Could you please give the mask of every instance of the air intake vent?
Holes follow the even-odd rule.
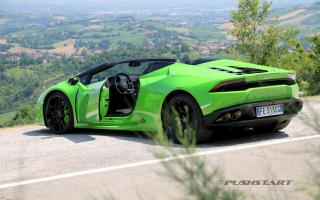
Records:
[[[238,75],[252,74],[261,73],[267,72],[269,71],[259,69],[251,68],[242,67],[232,66],[228,66],[226,67],[233,68],[239,70],[241,70],[237,72],[226,69],[216,67],[212,67],[210,68],[218,71],[220,71],[225,72]]]

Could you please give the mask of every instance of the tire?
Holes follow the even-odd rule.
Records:
[[[70,102],[67,96],[60,92],[56,92],[50,96],[49,97],[45,103],[44,118],[45,116],[45,123],[50,129],[50,130],[56,134],[63,134],[73,129],[74,120],[72,107]]]
[[[189,144],[193,142],[198,143],[202,143],[208,140],[211,136],[212,132],[204,127],[202,113],[198,105],[192,97],[188,95],[184,94],[178,94],[178,95],[171,97],[164,105],[162,109],[162,123],[164,131],[167,135],[169,139],[176,143],[183,143],[188,142]]]
[[[254,129],[255,131],[264,132],[276,132],[281,130],[287,127],[291,121],[292,120],[288,120],[286,121],[285,121],[278,123],[274,124],[276,125],[263,126],[255,127]]]

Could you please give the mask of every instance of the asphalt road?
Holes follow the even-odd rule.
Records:
[[[77,130],[74,134],[62,135],[53,135],[44,127],[32,125],[13,128],[0,129],[0,199],[95,199],[184,199],[182,187],[161,174],[163,172],[162,161],[155,158],[153,152],[163,149],[146,138],[130,132],[119,132],[84,130]],[[308,199],[305,193],[300,190],[301,186],[311,187],[309,182],[313,175],[312,166],[320,166],[320,153],[318,149],[320,142],[320,135],[309,125],[299,118],[295,118],[289,126],[281,132],[273,133],[256,133],[249,131],[238,133],[218,133],[206,144],[198,146],[197,153],[193,155],[205,158],[209,167],[214,168],[218,167],[224,171],[224,180],[292,180],[291,185],[279,186],[270,186],[256,185],[236,186],[230,185],[225,187],[240,189],[250,196],[254,196],[258,199],[262,198],[271,199]],[[316,120],[315,114],[320,113],[320,97],[308,99],[301,115]],[[182,146],[176,146],[173,148],[178,150]]]

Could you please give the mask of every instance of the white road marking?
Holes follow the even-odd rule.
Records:
[[[239,145],[231,147],[227,147],[218,149],[215,149],[207,151],[197,152],[193,154],[188,154],[160,159],[149,160],[145,161],[127,164],[116,166],[112,166],[108,167],[77,172],[48,177],[34,179],[16,182],[4,184],[0,185],[0,189],[10,188],[13,187],[33,184],[38,183],[46,182],[79,176],[92,174],[105,172],[117,170],[130,168],[149,165],[176,160],[179,159],[184,159],[197,156],[202,156],[222,153],[253,148],[262,147],[279,144],[295,142],[305,140],[320,138],[320,135],[309,135],[305,136],[296,137],[292,138],[276,139],[270,141],[262,142],[255,142],[250,144],[244,145]]]

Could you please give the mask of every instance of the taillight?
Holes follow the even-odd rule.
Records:
[[[218,84],[208,92],[220,92],[224,91],[224,90],[227,86],[231,86],[232,85],[245,83],[245,79],[236,79],[238,80],[234,80],[224,81]]]

